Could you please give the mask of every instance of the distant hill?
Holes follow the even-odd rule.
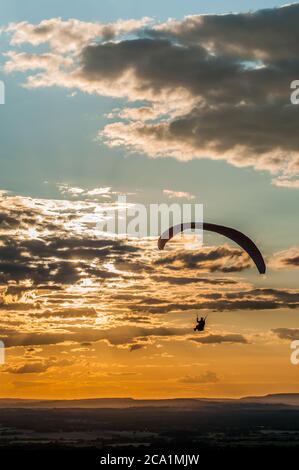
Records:
[[[244,397],[240,399],[212,398],[197,398],[193,399],[185,398],[174,399],[138,400],[131,398],[97,398],[87,399],[65,400],[43,400],[21,399],[14,399],[6,398],[0,399],[0,408],[84,408],[88,409],[95,408],[111,408],[120,409],[118,408],[162,407],[191,409],[210,404],[232,403],[237,404],[251,403],[262,404],[278,404],[294,406],[299,406],[299,393],[284,393],[280,394],[271,394],[263,396]]]
[[[280,394],[271,394],[263,396],[245,397],[240,400],[241,401],[246,401],[252,403],[259,403],[278,404],[282,404],[295,406],[299,406],[299,394],[297,393],[282,393]]]
[[[191,408],[198,407],[201,401],[209,401],[205,399],[174,399],[138,400],[131,398],[98,398],[86,399],[64,400],[43,400],[21,399],[9,399],[5,398],[0,400],[0,408],[125,408],[148,407],[152,407]]]

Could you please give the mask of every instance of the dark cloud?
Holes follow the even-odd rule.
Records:
[[[30,333],[23,331],[16,332],[11,330],[4,332],[2,337],[6,347],[29,346],[38,346],[54,344],[59,344],[68,341],[79,343],[89,343],[99,341],[105,341],[114,346],[125,346],[130,345],[139,340],[145,341],[149,337],[159,337],[163,338],[185,336],[191,331],[187,328],[184,328],[127,326],[126,325],[107,329],[70,327],[67,331],[61,331],[53,333]]]
[[[117,79],[129,70],[133,70],[138,80],[143,82],[145,89],[149,88],[154,92],[159,93],[165,88],[182,87],[190,89],[194,93],[208,93],[210,89],[207,80],[209,76],[213,84],[220,89],[219,82],[222,78],[227,79],[231,73],[235,75],[241,68],[235,63],[228,63],[217,58],[210,59],[206,50],[200,46],[188,48],[176,45],[169,41],[163,40],[138,39],[134,40],[88,46],[82,52],[82,67],[81,74],[83,78],[89,81],[100,81],[104,78]],[[219,80],[216,78],[219,73]]]
[[[31,333],[24,331],[12,331],[6,338],[2,336],[6,347],[31,346],[40,346],[45,345],[58,344],[73,339],[70,334],[66,333],[59,332],[51,333]]]
[[[131,311],[153,314],[160,314],[177,311],[210,310],[216,311],[261,310],[271,310],[287,308],[292,309],[298,308],[299,304],[299,291],[276,289],[264,289],[253,289],[237,292],[233,291],[213,292],[203,292],[193,295],[193,301],[181,302],[167,301],[163,299],[157,299],[153,302],[148,303],[144,300],[138,303],[130,304]]]
[[[49,366],[47,363],[43,362],[29,362],[31,363],[26,363],[20,366],[9,367],[5,369],[5,372],[8,372],[12,374],[22,374],[41,373],[45,372],[48,370]]]
[[[239,334],[232,334],[220,335],[212,334],[210,335],[196,338],[192,338],[189,340],[202,344],[214,344],[229,343],[248,344],[248,341],[243,335]]]
[[[8,367],[3,371],[13,374],[39,374],[47,371],[51,367],[55,366],[64,367],[72,365],[73,361],[66,359],[61,360],[57,360],[57,358],[50,358],[45,361],[40,361],[30,362],[10,367]]]
[[[19,225],[19,221],[5,213],[1,213],[0,211],[0,230],[3,229],[7,230],[8,229],[14,229],[18,227]]]
[[[225,298],[225,294],[212,293],[201,295],[202,300],[194,302],[194,301],[186,303],[180,302],[174,303],[161,301],[160,305],[147,306],[145,303],[140,305],[131,304],[129,306],[132,311],[153,314],[164,314],[179,311],[208,310],[221,312],[228,311],[240,311],[244,310],[251,311],[272,310],[286,308],[294,309],[298,308],[299,303],[285,302],[279,302],[275,300],[259,298],[253,299],[237,300],[231,301]]]
[[[271,59],[297,58],[299,37],[298,28],[299,4],[293,4],[281,8],[267,9],[246,13],[218,15],[192,15],[181,21],[171,21],[154,30],[148,30],[149,37],[166,37],[177,39],[186,44],[201,44],[210,49],[216,54],[250,60],[255,60],[260,58]]]
[[[286,97],[289,92],[289,74],[298,71],[298,62],[276,63],[265,68],[250,70],[237,60],[223,57],[218,55],[213,56],[202,46],[184,46],[165,40],[136,39],[134,40],[88,46],[82,51],[82,66],[81,75],[85,80],[93,82],[100,81],[104,79],[118,79],[128,71],[133,70],[137,80],[137,91],[139,86],[158,94],[163,90],[183,88],[187,90],[194,96],[201,97],[209,103],[232,105],[236,104],[243,100],[252,104],[258,104],[261,98],[266,104],[271,92],[281,98]],[[288,85],[287,91],[283,89],[283,84]]]
[[[142,344],[134,344],[130,346],[130,352],[131,352],[142,349],[145,346]]]
[[[3,240],[3,244],[0,248],[0,282],[30,280],[35,284],[74,284],[82,278],[89,276],[100,279],[115,278],[120,276],[103,268],[103,263],[114,261],[121,256],[126,265],[126,269],[135,272],[136,268],[133,261],[129,262],[129,257],[139,253],[140,249],[120,241],[112,241],[103,239],[99,240],[90,238],[62,238],[54,237],[41,239],[23,240],[16,240],[13,235],[7,235]],[[145,264],[143,270],[147,269]]]
[[[292,266],[299,267],[299,254],[298,256],[290,257],[291,258],[286,258],[285,261],[284,261],[287,266]]]
[[[98,208],[98,204],[86,202],[82,208],[80,201],[71,203],[70,202],[24,198],[0,193],[0,220],[2,229],[0,233],[0,285],[9,285],[6,289],[5,296],[19,297],[31,288],[35,288],[54,291],[68,285],[74,285],[85,279],[93,278],[98,282],[102,282],[128,276],[130,272],[136,272],[138,264],[140,271],[147,269],[146,264],[141,262],[139,258],[141,253],[140,248],[123,240],[99,237],[94,234],[97,222],[93,212]],[[117,262],[122,263],[128,272],[118,272],[107,269],[106,264],[112,265]],[[94,221],[88,229],[81,230],[86,225],[85,216],[92,216]],[[70,222],[74,224],[68,230],[65,225]],[[11,230],[12,225],[15,229],[17,224],[12,221],[18,222],[18,230]],[[79,203],[79,210],[75,209]],[[15,294],[11,293],[15,288]]]
[[[214,272],[218,271],[223,272],[239,272],[249,267],[250,263],[249,259],[241,250],[223,246],[218,247],[204,248],[198,251],[191,250],[177,251],[171,253],[155,261],[156,266],[165,266],[169,269],[177,270],[183,268],[200,270]]]
[[[293,341],[294,340],[299,340],[299,329],[293,328],[277,328],[275,329],[270,330],[281,339]]]
[[[227,296],[230,299],[241,299],[245,297],[248,298],[258,298],[273,299],[284,302],[288,304],[293,302],[294,303],[299,303],[299,292],[290,290],[282,289],[262,288],[257,289],[253,289],[249,291],[242,291],[237,293],[235,292],[228,293]]]
[[[299,267],[299,249],[296,247],[288,250],[284,252],[280,253],[277,254],[277,259],[275,264],[275,260],[274,262],[274,268],[276,264],[279,267],[291,268],[295,268]]]
[[[107,127],[103,135],[112,141],[114,130],[119,132],[120,142],[124,145],[146,153],[146,144],[152,142],[152,156],[172,155],[171,148],[176,150],[174,156],[185,150],[190,155],[193,151],[194,158],[203,156],[205,152],[211,158],[227,160],[236,166],[253,166],[259,169],[265,169],[271,172],[277,172],[289,164],[291,173],[295,173],[298,168],[298,159],[297,150],[299,142],[297,132],[299,117],[298,107],[289,104],[290,88],[290,83],[299,73],[299,65],[296,71],[289,71],[282,88],[285,94],[284,103],[267,103],[256,105],[251,104],[233,107],[226,104],[216,106],[195,108],[189,113],[172,120],[164,121],[153,124],[141,123],[137,126],[133,124],[112,125]],[[162,139],[164,146],[158,144]],[[290,153],[287,159],[286,151]],[[132,137],[128,136],[131,131]],[[134,138],[136,143],[134,148]]]
[[[149,297],[145,297],[141,299],[140,302],[143,305],[160,305],[161,303],[166,304],[164,303],[168,303],[168,301],[160,298]]]
[[[46,310],[35,314],[36,317],[47,318],[55,317],[66,318],[80,318],[87,317],[91,318],[93,317],[97,317],[97,313],[95,309],[90,307],[90,308],[85,307],[79,308],[69,307],[71,308],[63,308],[50,310]]]
[[[237,309],[250,309],[254,310],[287,308],[294,309],[298,308],[299,304],[299,291],[276,289],[264,288],[266,289],[253,289],[248,291],[232,292],[227,293],[225,302],[230,303]]]

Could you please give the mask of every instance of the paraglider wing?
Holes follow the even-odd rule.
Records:
[[[184,223],[171,227],[166,231],[162,234],[158,241],[158,249],[163,250],[167,242],[173,238],[173,236],[184,231],[184,230],[191,229],[195,230],[196,229],[217,233],[226,237],[233,241],[246,251],[251,258],[255,264],[260,274],[264,274],[266,271],[266,267],[265,262],[262,255],[260,251],[253,241],[244,234],[239,231],[232,228],[205,222],[201,223],[192,222],[190,223]]]

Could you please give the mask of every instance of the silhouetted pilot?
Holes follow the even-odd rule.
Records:
[[[194,331],[204,331],[206,321],[205,318],[201,317],[201,319],[199,320],[197,315],[197,324],[194,329]]]

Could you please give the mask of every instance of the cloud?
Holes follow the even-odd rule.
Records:
[[[194,269],[211,272],[215,272],[218,271],[227,273],[232,272],[239,272],[248,268],[251,264],[247,255],[242,250],[229,247],[230,246],[222,246],[218,247],[204,247],[199,251],[197,252],[193,250],[175,251],[162,257],[154,263],[158,266],[162,265],[175,270],[184,268],[189,269]]]
[[[203,373],[203,374],[195,376],[190,376],[188,375],[180,379],[179,378],[179,382],[187,384],[210,384],[219,382],[219,378],[217,374],[211,371],[207,371]]]
[[[166,189],[164,189],[163,192],[166,195],[171,199],[184,199],[191,200],[195,198],[195,196],[189,192],[177,191]]]
[[[258,170],[266,170],[273,174],[283,171],[285,184],[298,173],[299,156],[296,149],[298,144],[296,130],[299,114],[296,106],[275,104],[234,106],[224,104],[219,106],[204,107],[194,108],[192,112],[172,120],[165,120],[152,124],[140,122],[118,122],[107,125],[101,134],[107,144],[111,146],[121,145],[133,151],[146,154],[153,158],[171,156],[183,161],[199,158],[209,158],[215,160],[225,160],[235,166],[240,167],[252,166]],[[287,186],[294,188],[297,186],[296,180],[291,179],[292,183]],[[288,127],[283,127],[284,122],[290,123]]]
[[[299,266],[299,247],[295,246],[283,251],[276,253],[275,254],[271,261],[271,267],[275,269],[297,269]]]
[[[57,184],[58,188],[60,192],[64,195],[66,194],[72,196],[72,197],[89,198],[94,198],[94,199],[99,197],[106,198],[111,198],[113,194],[117,194],[116,192],[112,191],[112,187],[99,187],[87,190],[79,187],[72,187],[67,184]]]
[[[174,276],[156,275],[152,277],[154,281],[161,282],[178,285],[198,284],[207,285],[205,284],[218,286],[233,285],[238,282],[232,279],[211,278],[195,277],[185,276],[187,277],[179,276]]]
[[[142,344],[134,344],[130,346],[130,352],[132,352],[143,348],[145,346]]]
[[[13,217],[12,217],[8,214],[4,212],[0,213],[0,229],[4,230],[17,228],[20,222]]]
[[[49,367],[46,363],[40,362],[32,362],[30,363],[26,363],[22,365],[13,367],[9,367],[5,369],[5,372],[8,372],[12,374],[24,374],[39,373],[46,372]]]
[[[29,281],[38,286],[47,285],[54,289],[59,289],[59,285],[73,285],[87,278],[102,279],[111,279],[119,277],[125,277],[126,273],[107,270],[106,263],[113,263],[121,255],[128,272],[131,266],[133,272],[138,263],[139,247],[121,240],[103,237],[103,232],[99,238],[98,224],[111,216],[111,211],[115,209],[112,203],[100,206],[98,202],[41,200],[3,195],[0,199],[0,233],[2,237],[0,241],[0,283]],[[95,192],[99,193],[99,188],[92,190],[91,197],[95,197]]]
[[[299,329],[293,328],[278,328],[270,330],[281,339],[284,340],[298,340],[299,338]]]
[[[9,25],[5,31],[11,35],[11,44],[20,46],[27,42],[35,46],[46,43],[50,46],[50,53],[31,54],[8,51],[5,68],[8,73],[17,70],[32,70],[25,84],[29,87],[61,86],[99,95],[127,98],[130,103],[142,101],[146,104],[119,110],[118,121],[107,125],[98,134],[110,146],[122,146],[155,158],[169,156],[185,161],[195,158],[207,158],[226,161],[238,167],[251,166],[258,170],[266,170],[273,175],[273,185],[297,189],[299,168],[298,133],[299,107],[290,104],[290,84],[299,74],[299,63],[297,57],[299,5],[295,4],[255,12],[224,15],[193,15],[179,21],[172,20],[158,25],[148,23],[148,19],[121,21],[108,25],[53,18],[35,25],[24,22]],[[120,36],[131,32],[130,39]]]
[[[54,367],[66,367],[72,365],[73,361],[65,359],[61,360],[57,360],[57,358],[49,358],[48,360],[42,361],[34,361],[26,363],[19,365],[8,367],[3,371],[12,374],[38,374],[46,372],[49,368]]]
[[[299,38],[297,24],[297,19],[299,12],[299,4],[291,4],[284,7],[260,10],[255,12],[226,14],[220,15],[195,15],[187,16],[183,21],[171,20],[155,27],[147,33],[152,37],[166,37],[180,40],[183,44],[192,45],[200,44],[213,53],[221,56],[236,57],[250,61],[260,59],[267,61],[275,59],[279,60],[297,56],[298,50],[297,46]]]
[[[120,20],[113,23],[86,22],[75,19],[63,20],[59,18],[46,19],[36,25],[26,22],[11,23],[3,30],[12,35],[11,40],[12,45],[20,46],[26,43],[36,46],[43,44],[48,43],[53,50],[61,52],[77,51],[81,47],[97,38],[101,38],[105,40],[114,38],[120,35],[132,32],[148,24],[151,20],[146,17],[140,20]]]
[[[78,308],[71,307],[69,308],[64,308],[48,310],[43,311],[35,314],[36,317],[45,318],[51,318],[56,317],[70,319],[75,318],[79,318],[83,319],[85,317],[89,317],[89,318],[93,317],[97,318],[97,311],[93,308],[86,308],[88,307]]]
[[[7,331],[7,337],[3,336],[6,347],[31,346],[38,346],[54,344],[60,344],[67,341],[83,344],[92,342],[105,341],[113,346],[122,347],[132,347],[133,344],[141,344],[148,338],[172,338],[186,336],[191,330],[187,328],[174,328],[161,326],[153,327],[130,326],[126,325],[109,328],[100,328],[95,326],[82,328],[74,326],[69,326],[67,330],[58,331],[51,333],[32,333],[24,331],[13,332]]]
[[[298,290],[287,289],[253,288],[246,290],[235,290],[235,288],[240,288],[242,284],[234,284],[234,290],[228,290],[224,289],[220,292],[216,282],[215,286],[215,290],[208,290],[204,282],[202,288],[196,293],[192,290],[181,293],[179,299],[176,291],[168,296],[159,298],[149,302],[146,297],[139,302],[132,302],[127,304],[132,312],[154,315],[164,314],[172,312],[206,310],[222,312],[227,311],[254,311],[287,309],[296,309],[299,305],[299,294]],[[183,285],[193,284],[184,281]]]
[[[266,288],[260,288],[256,289],[252,289],[251,291],[239,292],[238,294],[234,293],[227,293],[228,298],[236,298],[240,299],[245,298],[264,298],[264,299],[268,298],[274,299],[279,301],[294,302],[296,303],[299,302],[299,292],[295,290],[280,289]]]
[[[191,338],[190,340],[197,343],[204,344],[217,344],[228,343],[233,344],[231,343],[244,344],[248,344],[248,341],[243,335],[239,334],[227,334],[225,335],[211,334],[209,335],[196,338]]]

